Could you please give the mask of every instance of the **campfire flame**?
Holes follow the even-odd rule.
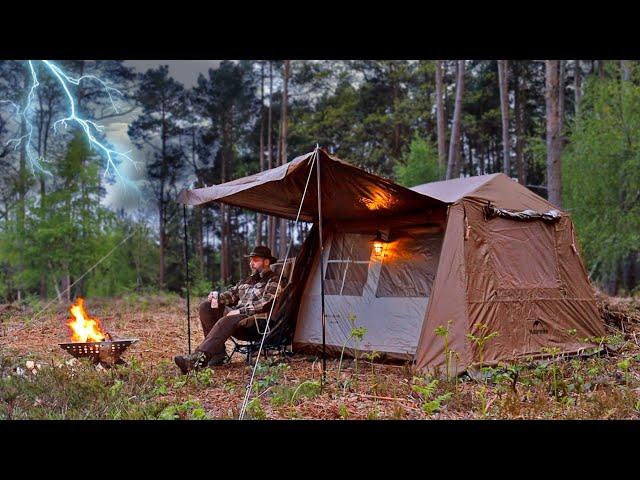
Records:
[[[70,308],[70,313],[75,317],[68,322],[67,325],[72,331],[72,342],[99,342],[105,340],[108,335],[101,329],[100,321],[96,318],[91,318],[86,312],[84,308],[84,300],[82,297],[78,297],[75,302]]]

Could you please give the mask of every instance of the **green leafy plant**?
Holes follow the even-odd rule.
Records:
[[[380,413],[379,409],[377,405],[375,405],[372,409],[367,412],[367,419],[370,420],[376,420],[380,418]]]
[[[436,395],[437,387],[439,382],[436,378],[427,383],[423,377],[414,377],[411,387],[412,390],[420,395],[422,402],[422,409],[426,414],[430,415],[437,412],[442,408],[442,404],[451,398],[452,394],[451,391],[441,395]]]
[[[541,351],[549,355],[551,359],[547,365],[547,371],[551,372],[552,380],[552,387],[555,399],[558,399],[561,393],[566,394],[568,389],[563,377],[558,375],[564,373],[558,362],[561,351],[559,347],[543,347]]]
[[[289,386],[280,386],[279,388],[275,389],[271,398],[271,404],[274,406],[280,406],[286,404],[294,405],[297,399],[304,397],[310,399],[315,397],[320,394],[321,388],[321,381],[313,380],[302,381],[296,388]]]
[[[517,395],[517,386],[518,380],[523,369],[523,366],[513,362],[506,364],[500,364],[501,368],[496,369],[495,382],[499,384],[506,385],[513,393]]]
[[[267,416],[262,406],[261,401],[259,397],[255,397],[247,404],[246,411],[246,415],[248,419],[263,420],[267,420]]]
[[[374,392],[378,387],[379,383],[375,368],[375,360],[381,357],[380,352],[373,350],[374,351],[367,352],[363,354],[363,358],[365,358],[369,363],[371,367],[372,385]]]
[[[284,374],[290,367],[285,363],[277,363],[273,364],[266,363],[258,365],[256,372],[259,377],[254,384],[254,390],[258,393],[279,382]]]
[[[159,419],[165,420],[182,419],[187,419],[202,420],[207,418],[206,412],[198,400],[190,399],[180,404],[172,405],[167,406],[159,415]]]
[[[451,364],[453,355],[457,357],[457,354],[454,350],[450,349],[449,342],[449,337],[450,329],[452,324],[452,320],[448,320],[446,327],[442,325],[439,326],[434,329],[434,333],[438,336],[442,338],[444,343],[444,353],[445,359],[446,377],[449,381],[452,377],[452,371]]]
[[[486,417],[488,409],[487,392],[487,388],[485,384],[481,384],[476,391],[477,396],[480,400],[480,414],[482,418]]]
[[[161,376],[160,376],[155,379],[155,387],[153,390],[153,394],[156,395],[166,395],[167,393],[167,382],[165,377]]]
[[[353,339],[355,344],[354,351],[354,358],[355,372],[356,384],[357,386],[358,366],[358,352],[359,344],[362,340],[366,334],[368,329],[365,327],[356,327],[355,324],[356,316],[351,313],[348,318],[352,326],[351,330],[349,335],[343,344],[339,361],[338,369],[337,374],[337,381],[340,382],[340,375],[344,352],[346,348],[348,342]]]
[[[623,372],[623,377],[626,385],[628,385],[630,380],[630,371],[631,363],[633,360],[633,358],[629,357],[623,359],[617,363],[617,367]]]
[[[204,387],[208,387],[213,385],[214,379],[214,371],[210,368],[206,368],[199,370],[195,371],[194,378],[197,385]]]
[[[488,324],[478,324],[478,335],[474,335],[473,333],[467,333],[466,336],[468,338],[476,344],[478,349],[479,365],[481,369],[484,364],[484,356],[485,346],[487,342],[499,335],[498,332],[494,332],[488,333]]]

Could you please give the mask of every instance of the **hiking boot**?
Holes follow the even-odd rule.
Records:
[[[208,367],[212,367],[222,365],[227,362],[227,357],[226,353],[225,353],[218,355],[214,356],[208,361],[207,365]]]
[[[181,370],[182,374],[186,374],[190,371],[195,369],[195,370],[203,368],[208,363],[208,359],[206,353],[201,351],[198,351],[186,356],[179,355],[174,357],[174,361]]]

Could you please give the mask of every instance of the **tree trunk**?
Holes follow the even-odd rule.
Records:
[[[524,148],[526,140],[523,125],[523,93],[521,83],[522,78],[519,76],[515,80],[514,84],[515,90],[514,94],[515,98],[515,119],[516,141],[516,166],[518,181],[521,185],[526,185],[526,178],[524,160]]]
[[[438,160],[441,171],[445,170],[447,161],[446,142],[446,122],[444,109],[443,86],[442,60],[436,60],[436,72],[436,99],[437,121]]]
[[[581,75],[580,60],[574,60],[575,64],[574,65],[574,113],[575,117],[579,117],[581,99],[582,95],[582,86],[581,84],[582,80]]]
[[[398,85],[397,76],[395,73],[395,67],[394,62],[389,62],[389,76],[391,80],[391,97],[390,101],[391,105],[391,115],[393,123],[393,139],[391,151],[393,157],[397,160],[400,156],[401,147],[400,143],[401,125],[398,119],[398,115],[397,111],[398,105]]]
[[[464,90],[464,80],[465,60],[458,60],[457,65],[457,72],[456,93],[454,113],[452,128],[451,133],[451,138],[446,179],[459,178],[460,166],[459,158],[460,156],[460,134],[462,110],[462,101]]]
[[[288,123],[288,87],[290,71],[290,60],[285,60],[283,70],[283,89],[281,131],[281,140],[280,165],[286,164],[287,159],[287,145]],[[287,222],[284,218],[280,220],[279,245],[279,254],[282,259],[286,253]]]
[[[565,76],[565,60],[559,60],[559,72],[558,105],[561,136],[564,134],[565,112],[565,90],[564,86]]]
[[[604,60],[598,60],[598,70],[600,80],[605,78],[605,67]]]
[[[548,200],[555,205],[562,208],[561,195],[561,134],[559,110],[559,60],[546,60],[545,86],[545,92],[547,123],[546,128],[547,158],[547,184]]]
[[[507,60],[498,60],[498,71],[501,109],[502,127],[503,159],[503,173],[509,176],[511,171],[510,158],[509,118],[508,78],[508,64]]]
[[[200,278],[205,278],[205,272],[204,243],[203,218],[203,212],[202,208],[197,208],[193,210],[196,226],[195,233],[195,240],[196,252],[198,263],[198,267]],[[196,151],[196,131],[194,127],[192,130],[192,162],[196,176],[196,185],[199,189],[205,186],[201,170],[197,168]]]
[[[24,136],[27,132],[26,122],[23,117],[20,124],[20,136],[21,140],[19,159],[18,184],[17,188],[18,196],[18,200],[16,220],[17,245],[19,258],[17,264],[17,273],[21,274],[24,268],[23,258],[25,233],[26,205],[27,179],[26,156],[26,151],[27,145]],[[17,281],[18,295],[21,296],[22,281]],[[23,88],[26,92],[28,82],[26,74],[23,80]]]
[[[621,70],[621,77],[623,81],[629,81],[631,77],[631,73],[629,60],[620,60]]]
[[[161,198],[158,204],[159,216],[159,282],[160,288],[164,288],[165,276],[165,232],[164,203]],[[163,195],[163,191],[161,194]]]
[[[44,131],[42,149],[38,154],[47,159],[48,147],[48,140],[54,113],[54,105],[56,98],[53,94],[48,97],[48,104],[47,119],[44,127]],[[41,174],[41,220],[44,221],[46,214],[46,187],[45,176]],[[48,295],[47,283],[47,272],[43,270],[40,277],[40,294],[42,299],[46,299]]]
[[[229,224],[230,220],[229,215],[229,211],[226,205],[220,204],[221,218],[221,244],[220,267],[220,273],[222,284],[228,284],[232,265],[231,266],[229,251],[229,237],[230,231]],[[222,129],[223,133],[223,144],[221,154],[221,183],[227,182],[227,153],[229,146],[229,139],[227,133],[228,126],[226,119],[222,119],[225,123]]]
[[[237,240],[232,244],[237,247],[235,249],[240,249],[241,253],[237,257],[237,274],[236,278],[243,278],[242,271],[242,262],[244,258],[242,252],[247,252],[244,246],[245,242],[245,236],[243,233],[243,226],[241,222],[240,216],[240,212],[235,208],[235,231],[237,234]]]
[[[42,173],[40,176],[40,194],[41,198],[40,213],[40,221],[43,222],[45,221],[46,209],[46,189],[45,178]],[[47,299],[47,282],[46,269],[40,269],[39,281],[40,280],[39,292],[40,290],[40,297],[43,301]]]
[[[194,209],[195,216],[196,232],[196,251],[198,262],[198,268],[201,279],[205,277],[205,267],[204,250],[203,227],[203,217],[201,208]]]
[[[164,108],[163,106],[161,125],[161,145],[162,167],[162,178],[161,182],[159,202],[158,206],[159,210],[159,238],[160,242],[159,249],[159,282],[161,290],[165,285],[165,254],[166,238],[165,225],[166,221],[165,214],[165,209],[164,184],[166,176],[166,167],[167,149],[166,151],[167,138],[168,132]]]
[[[71,302],[71,295],[70,288],[71,282],[68,263],[66,263],[63,269],[64,273],[61,280],[61,287],[64,300],[67,304]]]
[[[272,112],[273,90],[273,65],[272,61],[269,61],[269,98],[267,136],[267,164],[269,169],[273,168],[272,156],[273,156],[272,133]],[[268,220],[268,230],[267,234],[268,240],[268,245],[272,252],[275,252],[275,217],[269,215]]]
[[[261,91],[260,114],[260,128],[259,151],[260,172],[264,171],[265,167],[264,162],[264,61],[261,64]],[[261,213],[257,213],[256,220],[256,245],[262,245],[262,232],[263,216]]]

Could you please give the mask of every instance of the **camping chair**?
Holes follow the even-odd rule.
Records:
[[[284,269],[283,278],[285,285],[276,298],[262,349],[267,358],[270,351],[285,355],[292,354],[288,349],[293,336],[293,322],[283,310],[283,302],[287,298],[292,287],[292,280],[296,257],[287,259],[285,263],[281,262],[273,264],[272,269],[279,276],[282,269]],[[252,357],[258,352],[262,338],[260,337],[256,340],[244,340],[232,337],[230,339],[234,346],[230,354],[227,354],[226,362],[229,363],[235,352],[246,355],[246,364],[251,364]],[[266,326],[269,311],[253,315],[247,318],[248,322],[255,322],[255,328],[261,336],[264,332],[260,325]]]

